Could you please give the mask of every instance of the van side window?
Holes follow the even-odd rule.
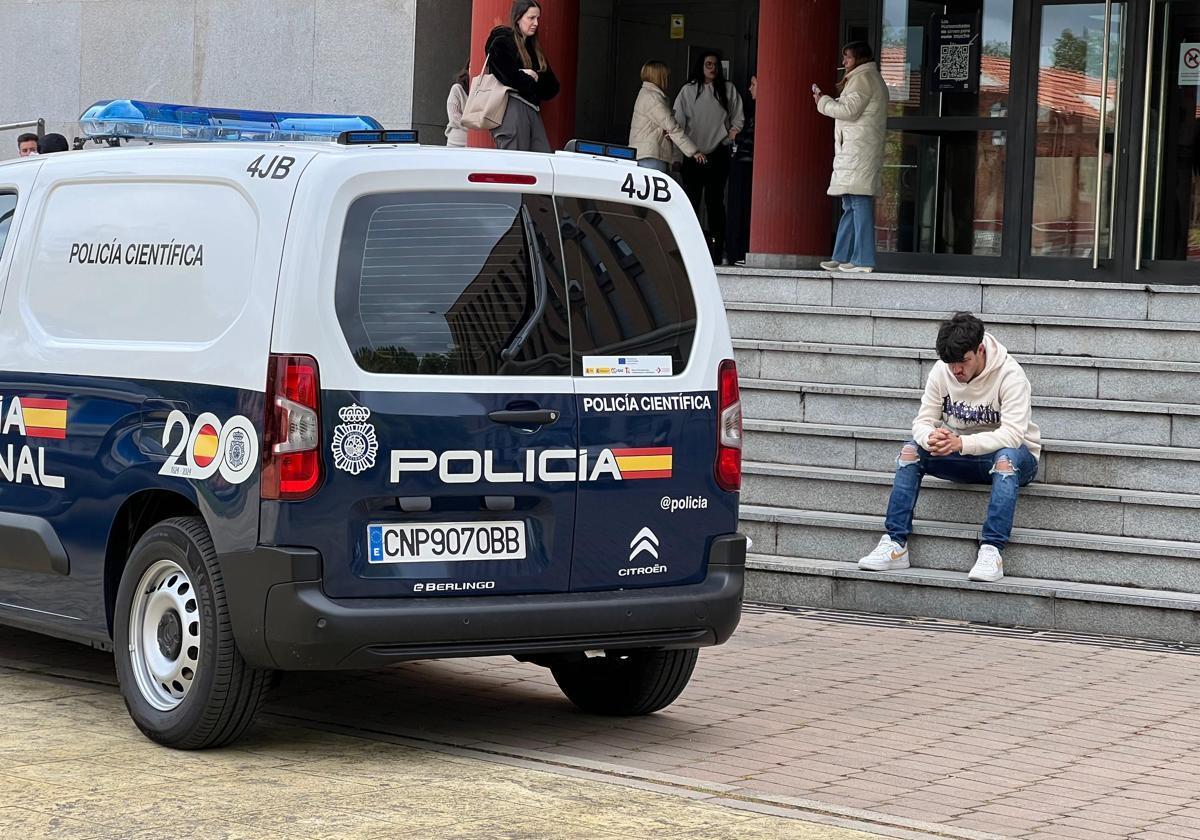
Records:
[[[0,256],[3,256],[6,241],[15,213],[16,201],[17,197],[15,193],[0,193]]]
[[[508,376],[569,375],[569,329],[552,199],[537,195],[414,192],[371,195],[358,198],[348,210],[339,259],[336,286],[336,311],[349,348],[361,369],[374,373]]]
[[[675,374],[685,369],[695,335],[696,305],[681,253],[667,223],[657,212],[643,207],[582,198],[559,198],[559,212],[571,308],[574,375],[581,375],[583,355],[670,355]]]

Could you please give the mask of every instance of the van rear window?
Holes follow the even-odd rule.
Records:
[[[365,371],[380,373],[443,375],[569,375],[569,336],[563,296],[562,268],[558,263],[554,209],[549,197],[502,194],[413,192],[364,196],[353,203],[348,212],[338,267],[335,311],[355,361]]]
[[[690,281],[679,248],[665,219],[655,211],[643,207],[583,198],[560,198],[559,207],[564,256],[571,292],[572,344],[575,358],[574,375],[581,375],[583,355],[611,356],[632,355],[672,357],[672,369],[677,375],[686,367],[695,335],[696,307]]]

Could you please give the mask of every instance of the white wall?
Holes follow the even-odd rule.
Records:
[[[58,0],[0,0],[0,124],[45,117],[48,131],[58,131],[70,139],[79,134],[78,116],[96,100],[123,98],[257,109],[371,114],[389,128],[411,124],[417,0]],[[0,158],[15,157],[17,132],[0,132]]]

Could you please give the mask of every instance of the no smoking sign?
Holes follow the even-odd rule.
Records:
[[[1194,86],[1200,85],[1200,44],[1194,43],[1182,43],[1180,49],[1180,57],[1178,75],[1178,85]]]

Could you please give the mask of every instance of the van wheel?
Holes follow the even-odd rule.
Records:
[[[689,682],[698,657],[697,649],[678,650],[651,650],[613,651],[602,657],[592,657],[552,667],[552,675],[567,698],[583,711],[594,714],[617,716],[646,715],[665,708],[677,698]]]
[[[268,688],[270,672],[251,668],[242,660],[232,634],[223,581],[210,535],[200,517],[177,517],[155,524],[141,537],[130,554],[119,585],[114,622],[114,644],[116,672],[129,714],[142,733],[156,742],[179,749],[198,749],[225,745],[237,739],[251,723]]]

